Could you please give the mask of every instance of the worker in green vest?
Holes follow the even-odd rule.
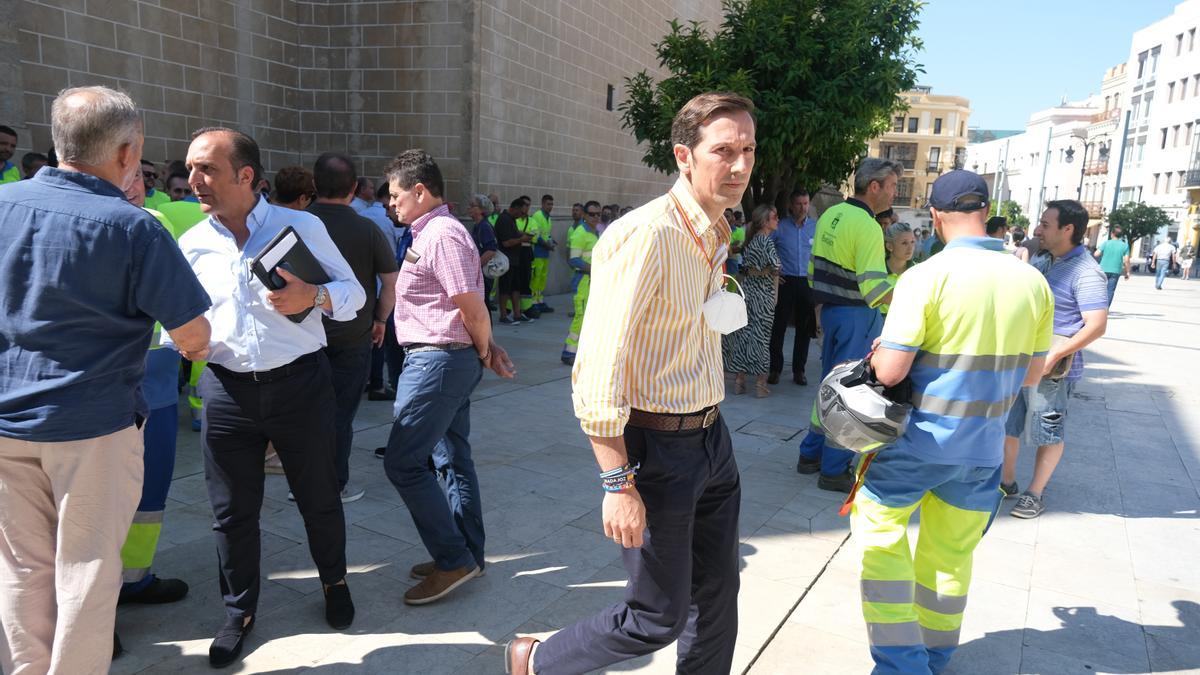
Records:
[[[553,195],[546,194],[541,197],[541,208],[530,216],[531,228],[534,234],[533,247],[533,258],[531,270],[531,285],[532,307],[540,313],[550,313],[555,311],[545,303],[544,293],[547,286],[550,252],[557,247],[552,235],[551,213],[554,205]]]
[[[18,138],[16,132],[10,127],[0,124],[0,162],[3,166],[0,170],[0,184],[20,181],[22,178],[20,170],[11,160],[16,150]]]
[[[145,191],[145,208],[157,210],[161,205],[171,201],[170,197],[165,192],[156,189],[157,182],[159,175],[156,166],[151,162],[145,159],[141,159],[141,173]]]
[[[178,419],[178,373],[180,356],[176,351],[160,346],[161,326],[156,323],[151,338],[141,390],[150,412],[143,427],[144,447],[144,469],[141,499],[121,552],[123,566],[122,585],[119,597],[119,604],[160,604],[181,600],[188,592],[188,585],[183,580],[158,577],[151,571],[161,533],[166,502],[174,470]],[[177,240],[179,235],[168,218],[157,210],[144,207],[144,184],[140,176],[134,175],[126,187],[125,193],[130,202],[143,208],[157,219]]]
[[[601,205],[596,201],[588,201],[584,208],[585,224],[575,230],[568,243],[570,251],[569,264],[575,271],[572,281],[574,314],[564,346],[561,359],[564,364],[573,366],[578,348],[579,341],[590,290],[590,274],[593,249],[598,242],[599,236],[596,226],[600,223]]]
[[[181,199],[160,204],[156,210],[162,213],[173,225],[176,238],[180,237],[187,231],[206,217],[199,203]],[[198,383],[206,365],[204,361],[188,362],[188,400],[191,417],[191,426],[194,431],[199,431],[202,408],[202,400],[198,392]],[[178,175],[174,176],[178,180]]]
[[[532,282],[532,274],[534,257],[533,241],[538,238],[539,231],[537,226],[529,216],[529,209],[531,205],[531,198],[524,196],[519,198],[523,202],[522,215],[516,218],[518,229],[521,233],[530,237],[529,241],[521,244],[520,259],[516,262],[519,266],[518,282],[521,295],[520,303],[522,315],[536,320],[541,312],[533,307]]]

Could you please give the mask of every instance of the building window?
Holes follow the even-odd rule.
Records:
[[[1188,82],[1188,78],[1183,78],[1185,79],[1180,80],[1179,93],[1179,101],[1185,100],[1186,96]]]
[[[1196,27],[1189,30],[1188,35],[1188,50],[1189,52],[1193,51],[1195,44]]]
[[[1168,131],[1169,130],[1165,127],[1161,129],[1161,134],[1160,149],[1165,149],[1167,144]]]
[[[1104,111],[1107,112],[1110,110],[1111,104],[1111,96],[1106,96],[1105,99],[1105,104]]]
[[[942,131],[943,119],[941,118],[935,118],[934,123],[934,128],[933,133],[936,135],[940,135]]]
[[[1141,97],[1135,97],[1132,102],[1132,109],[1131,120],[1135,122],[1139,121],[1141,117]]]
[[[1190,122],[1185,125],[1185,139],[1184,141],[1185,147],[1190,147],[1192,141],[1193,123]]]
[[[1165,178],[1163,188],[1163,193],[1170,193],[1173,173],[1169,172],[1165,174]]]
[[[1176,35],[1176,56],[1182,55],[1184,33]]]
[[[1153,98],[1152,93],[1147,93],[1144,97],[1142,110],[1143,120],[1148,122],[1150,117]]]
[[[1113,93],[1113,109],[1120,109],[1119,101],[1120,93]]]
[[[919,120],[915,117],[908,117],[908,133],[917,133]]]
[[[893,132],[897,133],[901,133],[904,131],[904,127],[905,117],[903,115],[894,117],[893,124]]]
[[[1174,125],[1172,132],[1172,147],[1178,147],[1180,139],[1180,125]]]
[[[929,164],[936,170],[940,162],[940,147],[930,147],[928,160]]]
[[[1173,82],[1168,84],[1168,104],[1174,101],[1175,83]]]
[[[966,135],[965,125],[965,121],[961,122],[960,123],[960,127],[959,134],[957,134],[961,137],[965,137]]]
[[[1137,79],[1139,80],[1144,79],[1146,62],[1148,57],[1148,52],[1143,52],[1138,55],[1138,62]]]
[[[1156,47],[1150,51],[1150,57],[1149,76],[1152,77],[1156,75],[1158,62],[1161,49],[1160,47]]]
[[[1160,185],[1160,174],[1156,173],[1153,176],[1152,190],[1152,194],[1158,194]]]
[[[1193,96],[1200,96],[1200,74],[1194,76]]]
[[[615,89],[613,85],[609,84],[606,91],[606,111],[614,111],[614,99]]]

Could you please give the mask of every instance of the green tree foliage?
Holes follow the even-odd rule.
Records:
[[[672,117],[694,95],[711,90],[735,91],[755,101],[758,151],[747,205],[776,200],[798,186],[812,190],[825,183],[839,184],[850,174],[869,142],[889,128],[891,114],[906,108],[898,93],[913,88],[920,66],[913,60],[922,43],[916,36],[922,0],[725,0],[723,24],[711,34],[699,23],[670,22],[670,32],[654,47],[668,76],[656,83],[645,70],[626,80],[627,100],[621,104],[623,126],[648,147],[642,162],[667,174],[677,170],[669,137]]]
[[[1018,203],[1012,200],[1003,200],[999,203],[993,201],[989,215],[990,216],[1000,215],[1006,218],[1009,228],[1020,228],[1028,232],[1030,222],[1028,217],[1024,215]]]
[[[1127,202],[1109,213],[1108,217],[1110,232],[1112,227],[1118,226],[1123,229],[1124,237],[1128,243],[1131,251],[1134,250],[1134,243],[1140,238],[1154,235],[1163,228],[1174,223],[1163,209],[1148,205],[1142,202]]]

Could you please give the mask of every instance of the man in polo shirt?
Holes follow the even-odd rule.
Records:
[[[156,319],[186,357],[205,358],[211,330],[203,315],[211,302],[169,234],[151,215],[127,202],[122,189],[139,171],[143,134],[140,112],[128,95],[102,87],[65,89],[51,105],[51,133],[61,163],[44,168],[32,179],[0,188],[0,251],[20,251],[0,257],[0,495],[0,673],[106,673],[114,650],[112,637],[122,569],[121,550],[137,507],[143,480],[143,427],[149,412],[141,387],[149,344]]]
[[[877,380],[889,388],[911,378],[913,408],[906,432],[893,444],[880,450],[863,473],[861,488],[852,502],[852,537],[861,548],[861,597],[875,673],[941,673],[956,647],[970,583],[973,552],[999,504],[1001,452],[1005,415],[1022,384],[1038,380],[1050,342],[1053,298],[1047,284],[1036,270],[1003,252],[1003,242],[985,235],[989,188],[981,176],[957,169],[942,176],[934,184],[929,198],[933,227],[947,244],[942,253],[912,268],[899,278],[886,323],[871,361]],[[910,517],[920,507],[920,534],[914,557],[906,534]]]
[[[507,353],[492,340],[490,315],[484,304],[482,274],[477,249],[470,234],[444,204],[444,179],[434,159],[422,150],[407,150],[392,161],[386,172],[397,220],[412,224],[412,251],[419,257],[403,264],[396,283],[395,323],[398,342],[406,348],[406,364],[397,384],[394,421],[384,459],[385,472],[404,501],[431,560],[412,567],[411,576],[421,581],[403,595],[405,604],[422,605],[436,602],[482,572],[484,564],[484,531],[478,479],[470,453],[470,397],[481,378],[483,368],[489,368],[505,379],[516,375]],[[445,488],[429,469],[431,463],[443,479]]]
[[[1106,329],[1108,300],[1106,279],[1097,262],[1090,256],[1082,242],[1088,221],[1087,210],[1076,200],[1049,201],[1035,232],[1044,253],[1035,262],[1043,271],[1054,296],[1054,345],[1049,349],[1044,370],[1036,386],[1023,389],[1015,401],[1006,425],[1005,454],[1002,488],[1007,497],[1018,496],[1015,474],[1021,434],[1026,432],[1028,441],[1038,447],[1032,481],[1011,512],[1015,518],[1037,518],[1045,509],[1043,492],[1063,454],[1067,413],[1070,395],[1083,373],[1082,350],[1104,334]],[[1064,359],[1070,359],[1070,367],[1063,376],[1056,367]]]
[[[780,220],[778,227],[770,236],[776,247],[781,263],[781,280],[770,340],[770,372],[768,378],[769,384],[776,384],[783,369],[783,344],[789,323],[795,322],[796,332],[792,352],[792,376],[795,383],[801,385],[808,384],[805,372],[811,337],[813,336],[815,320],[812,290],[809,284],[808,270],[817,223],[809,216],[810,195],[806,190],[796,190],[791,194],[788,217]]]
[[[1108,304],[1109,308],[1115,296],[1115,290],[1122,274],[1128,281],[1130,275],[1131,260],[1129,254],[1129,244],[1125,241],[1123,229],[1119,226],[1113,226],[1110,230],[1109,239],[1098,248],[1094,255],[1100,262],[1100,267],[1105,274],[1107,283]]]
[[[1176,257],[1176,247],[1173,239],[1169,239],[1161,242],[1152,249],[1151,259],[1153,263],[1152,267],[1156,274],[1155,284],[1156,290],[1162,290],[1162,286],[1164,281],[1175,261]]]
[[[821,307],[820,324],[823,328],[822,378],[840,362],[864,357],[883,326],[878,306],[888,303],[892,290],[886,265],[883,233],[873,214],[891,207],[902,166],[889,160],[866,158],[855,173],[853,197],[826,210],[817,223],[808,270],[814,303]],[[828,444],[818,424],[814,401],[810,430],[801,443],[797,471],[803,474],[819,473],[818,488],[831,491],[849,492],[854,482],[848,468],[852,455],[849,451]]]

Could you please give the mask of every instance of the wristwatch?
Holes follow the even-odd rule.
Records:
[[[328,294],[326,288],[323,286],[318,286],[316,295],[314,301],[314,307],[320,307],[325,303],[328,298]]]

